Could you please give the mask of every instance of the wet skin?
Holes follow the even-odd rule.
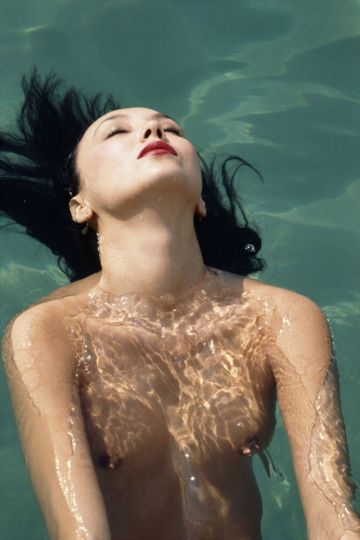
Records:
[[[263,454],[274,429],[275,391],[288,435],[310,540],[352,540],[360,537],[360,522],[351,505],[353,489],[349,476],[345,435],[338,398],[330,333],[325,318],[314,302],[296,293],[213,269],[205,270],[193,224],[194,214],[204,212],[199,159],[194,148],[167,117],[149,109],[133,108],[103,116],[88,128],[79,144],[76,160],[80,175],[79,191],[70,201],[71,216],[79,225],[88,222],[98,233],[102,272],[59,290],[18,316],[9,328],[5,342],[5,364],[21,440],[30,475],[52,540],[215,540],[260,540],[261,500],[252,471],[252,453]],[[147,143],[161,140],[171,143],[177,154],[139,155]]]
[[[345,435],[340,412],[333,363],[329,363],[330,343],[323,316],[312,302],[293,292],[209,268],[202,280],[180,297],[145,298],[134,295],[113,296],[101,289],[96,275],[58,290],[19,317],[5,341],[5,363],[22,444],[32,480],[53,539],[100,540],[170,539],[177,540],[260,540],[261,500],[251,468],[252,453],[262,452],[271,439],[274,426],[275,389],[292,448],[294,463],[308,525],[309,539],[353,540],[359,537],[359,520],[350,503],[353,488],[349,476]]]
[[[81,343],[77,373],[84,417],[93,459],[108,511],[114,538],[140,538],[146,532],[147,538],[206,539],[260,538],[261,502],[252,472],[250,452],[256,450],[250,441],[256,437],[262,449],[268,444],[274,427],[274,382],[264,347],[266,336],[260,336],[261,331],[254,317],[256,307],[238,285],[229,289],[212,274],[194,295],[164,310],[131,298],[131,306],[99,293],[91,294],[92,303],[85,316],[83,310],[79,317],[78,331]],[[75,317],[68,322],[74,325]]]
[[[217,276],[211,270],[201,285],[174,306],[168,298],[166,306],[139,301],[135,296],[111,297],[96,289],[97,275],[56,291],[43,300],[44,305],[57,304],[57,315],[64,318],[74,353],[74,382],[80,394],[82,410],[93,463],[105,503],[113,538],[171,538],[179,540],[191,538],[260,538],[261,499],[251,470],[251,454],[268,445],[274,426],[274,384],[270,368],[266,364],[258,326],[254,324],[253,309],[262,309],[244,289],[244,282],[257,288],[260,283],[222,272]]]
[[[90,292],[90,305],[79,305],[79,311],[66,319],[77,355],[77,377],[86,431],[97,476],[104,497],[113,539],[152,538],[181,540],[196,539],[260,539],[261,500],[252,471],[251,454],[267,446],[274,428],[274,380],[265,356],[266,331],[261,335],[260,322],[254,317],[261,306],[249,293],[244,292],[242,279],[227,278],[209,272],[203,283],[182,301],[165,305],[145,302],[134,296],[114,297],[95,289]]]

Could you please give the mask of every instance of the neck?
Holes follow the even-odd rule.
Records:
[[[178,296],[189,290],[204,276],[205,268],[192,220],[192,216],[187,220],[174,218],[165,220],[150,209],[125,221],[113,219],[99,225],[99,247],[102,270],[98,287],[114,295],[135,294],[146,297],[151,296],[161,296],[167,294]]]

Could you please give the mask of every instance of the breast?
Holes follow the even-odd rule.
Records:
[[[85,424],[94,460],[98,467],[108,470],[135,468],[138,474],[162,466],[170,458],[186,467],[185,455],[191,455],[192,467],[214,467],[228,455],[244,456],[244,445],[255,436],[261,449],[269,443],[274,427],[274,386],[271,371],[266,360],[261,332],[256,332],[253,324],[239,332],[239,326],[227,318],[214,326],[210,317],[206,317],[190,325],[188,319],[175,328],[165,326],[158,333],[152,325],[126,324],[109,324],[103,321],[88,320],[83,332],[83,354],[78,366],[79,388]]]

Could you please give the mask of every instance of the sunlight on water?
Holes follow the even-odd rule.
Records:
[[[360,483],[359,436],[356,413],[360,405],[357,388],[360,375],[358,364],[359,336],[359,194],[359,46],[360,6],[358,0],[305,2],[272,0],[243,1],[227,0],[220,5],[212,1],[183,2],[154,0],[150,8],[144,0],[98,2],[94,0],[36,0],[32,2],[3,0],[0,10],[2,83],[0,90],[1,125],[9,125],[16,113],[20,95],[19,77],[36,63],[44,73],[52,69],[64,76],[67,82],[90,92],[111,91],[128,105],[143,105],[161,110],[182,122],[188,137],[205,153],[237,153],[259,168],[265,179],[264,186],[247,172],[239,189],[250,214],[262,231],[264,256],[269,268],[258,278],[297,291],[314,299],[329,317],[334,337],[353,476]],[[0,270],[1,320],[2,326],[14,314],[65,282],[56,268],[56,259],[34,242],[13,234],[1,237]],[[1,519],[7,540],[45,539],[46,535],[21,456],[4,377],[1,373],[4,418],[0,449],[5,472],[1,481],[2,504]],[[264,498],[263,539],[305,540],[304,523],[291,465],[290,451],[276,411],[279,426],[270,446],[270,453],[278,472],[269,479],[258,454],[254,459],[254,467]],[[185,454],[191,442],[184,440],[184,454],[177,454],[177,466],[187,478],[196,477],[193,466],[188,464]],[[201,418],[200,425],[219,434],[219,425]],[[188,504],[195,504],[199,491],[188,488]],[[18,519],[20,504],[22,520]]]

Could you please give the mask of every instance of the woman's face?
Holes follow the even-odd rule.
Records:
[[[165,205],[171,201],[195,206],[200,197],[202,185],[200,163],[195,148],[185,137],[181,129],[175,121],[156,111],[144,108],[125,108],[110,112],[99,118],[87,129],[78,146],[76,163],[80,176],[80,189],[77,198],[89,205],[93,212],[100,216],[105,213],[119,217],[125,217],[130,212],[139,211],[142,207],[151,205],[155,200],[160,201]],[[163,141],[172,147],[172,151],[158,150],[141,154],[148,144]]]

